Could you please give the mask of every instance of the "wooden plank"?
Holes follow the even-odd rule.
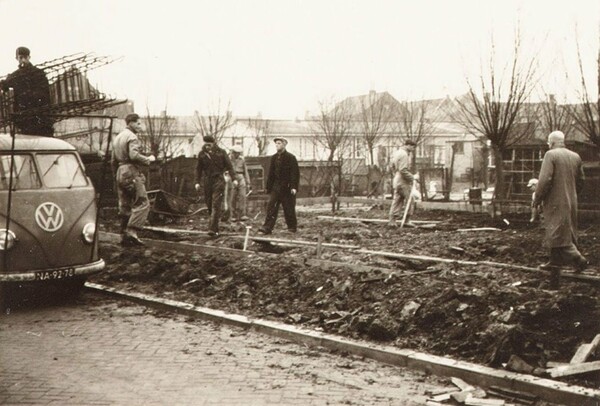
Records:
[[[250,237],[248,238],[254,241],[267,242],[285,244],[307,246],[317,246],[318,242],[299,240],[291,240],[275,238],[261,237]],[[329,243],[321,243],[321,246],[324,247],[355,250],[360,248],[360,246],[352,245],[348,245]],[[244,236],[235,236],[240,238],[244,238]]]
[[[456,377],[452,377],[450,381],[462,391],[472,391],[476,389],[475,387],[469,384],[463,380],[459,378]]]
[[[387,223],[390,221],[386,219],[362,218],[349,217],[335,216],[321,215],[316,218],[323,219],[331,220],[348,221],[363,222],[370,223],[368,222],[377,223]],[[409,222],[416,224],[437,224],[441,221],[418,220],[412,220]]]
[[[462,232],[479,231],[501,231],[501,229],[493,227],[479,227],[477,228],[459,229],[455,230],[458,232]]]
[[[596,354],[597,350],[600,345],[600,334],[597,334],[590,344],[590,350],[592,355],[595,354]]]
[[[565,362],[559,362],[550,361],[546,362],[546,368],[551,369],[549,368],[554,368],[559,366],[563,366],[570,365],[569,363]]]
[[[594,362],[589,362],[577,364],[572,364],[564,366],[561,366],[549,369],[546,371],[552,378],[574,375],[590,372],[596,371],[600,370],[600,361],[592,361]]]
[[[473,261],[456,260],[452,259],[426,256],[407,254],[403,254],[381,251],[376,251],[361,249],[356,252],[363,253],[373,255],[383,256],[393,258],[404,259],[417,260],[439,262],[460,264],[463,265],[478,265],[478,263]]]
[[[207,235],[206,231],[195,230],[177,229],[161,227],[147,226],[146,226],[142,229],[146,230],[158,232],[161,232],[169,234],[190,234],[203,235]]]
[[[587,360],[591,353],[591,344],[589,343],[587,344],[582,344],[577,350],[575,354],[572,358],[569,363],[572,364],[577,364],[585,362]]]
[[[465,401],[465,405],[470,406],[503,406],[505,405],[505,401],[501,399],[486,399],[480,398],[468,397]]]

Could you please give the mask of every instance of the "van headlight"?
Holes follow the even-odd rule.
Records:
[[[96,227],[95,223],[87,223],[84,227],[82,233],[84,240],[88,243],[93,243],[96,229]]]
[[[11,230],[1,229],[0,230],[0,250],[4,251],[5,250],[10,250],[14,245],[17,239],[16,240],[16,235]]]

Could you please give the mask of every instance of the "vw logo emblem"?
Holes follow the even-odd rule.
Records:
[[[35,220],[39,227],[48,232],[52,232],[56,231],[61,228],[64,222],[64,216],[62,211],[59,206],[52,202],[45,202],[38,206],[35,212]]]

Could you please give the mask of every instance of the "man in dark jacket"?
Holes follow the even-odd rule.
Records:
[[[43,70],[33,66],[30,60],[30,50],[25,47],[19,47],[16,51],[16,56],[19,66],[16,71],[8,75],[6,79],[0,82],[0,87],[2,91],[7,92],[11,87],[14,91],[14,98],[13,111],[15,114],[14,123],[20,133],[29,135],[54,136],[53,120],[41,114],[39,110],[50,104],[50,94],[49,83]]]
[[[576,272],[581,272],[587,265],[587,259],[582,256],[577,247],[577,218],[578,194],[583,186],[584,177],[581,157],[576,153],[567,149],[564,143],[564,134],[560,131],[554,131],[548,135],[548,143],[550,150],[546,152],[542,164],[533,204],[537,208],[543,204],[545,235],[545,243],[550,249],[550,261],[540,267],[551,271],[551,288],[557,288],[559,284],[560,272],[560,266],[570,264],[575,267]]]
[[[267,180],[266,190],[269,195],[269,199],[267,207],[267,213],[265,221],[259,232],[265,234],[271,234],[276,222],[279,208],[282,204],[285,220],[289,232],[297,232],[297,220],[295,210],[296,198],[299,182],[299,167],[295,156],[286,150],[287,140],[281,137],[274,139],[277,151],[271,158],[269,172]]]
[[[200,181],[204,173],[204,189],[205,201],[209,211],[210,217],[208,234],[213,237],[219,237],[219,222],[221,215],[224,193],[226,185],[224,176],[227,171],[231,177],[236,175],[227,153],[216,145],[214,137],[210,136],[203,136],[204,145],[198,156],[198,160],[196,170],[196,182],[195,187],[198,192],[200,189]]]

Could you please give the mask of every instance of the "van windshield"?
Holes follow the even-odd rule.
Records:
[[[28,189],[37,189],[41,187],[41,182],[34,163],[33,157],[28,154],[13,154],[14,160],[12,171],[12,186],[13,190]],[[11,155],[0,155],[0,190],[8,190],[10,184],[11,174]]]
[[[55,153],[51,154],[36,154],[41,176],[44,184],[49,188],[66,188],[87,186],[87,179],[75,154],[67,153]]]

